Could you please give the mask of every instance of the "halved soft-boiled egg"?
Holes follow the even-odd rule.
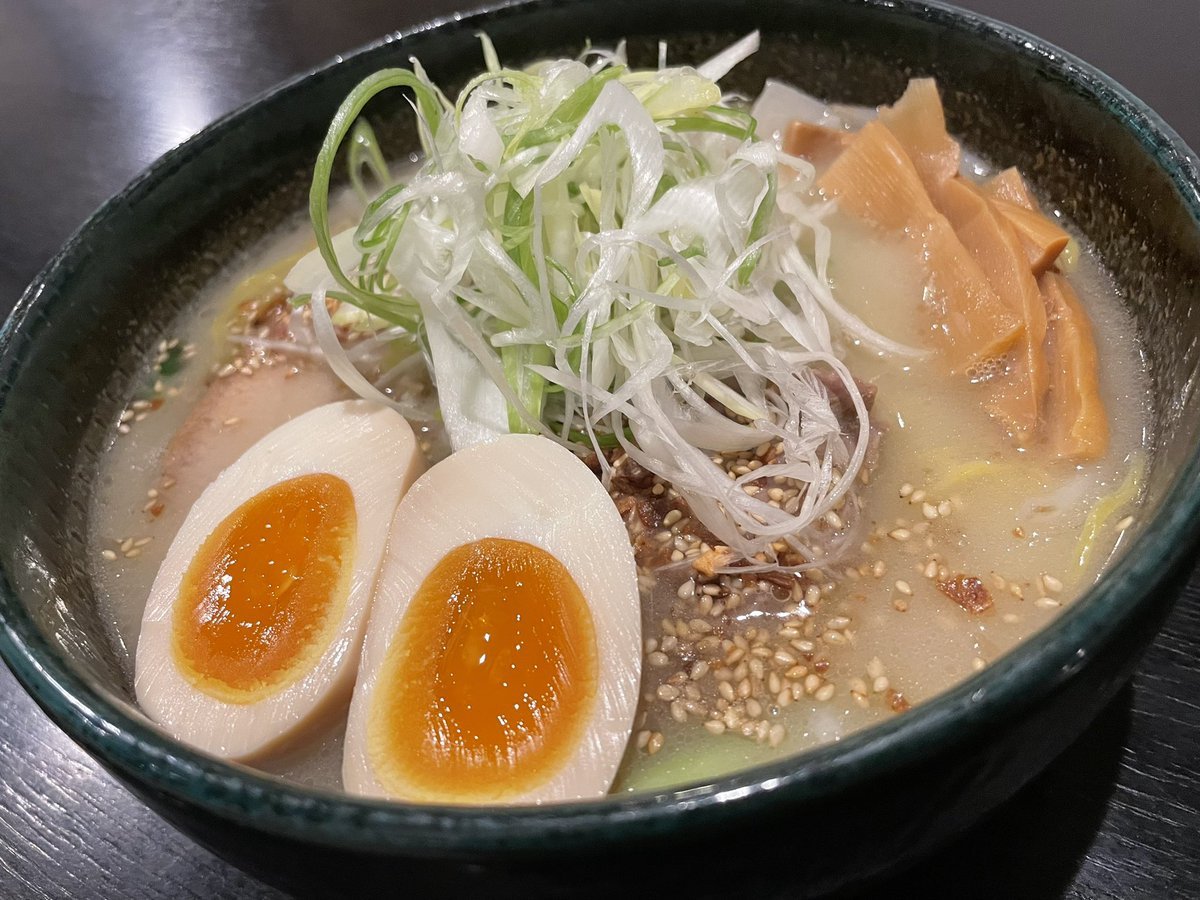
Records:
[[[135,691],[143,709],[174,736],[212,754],[246,761],[284,749],[296,738],[345,711],[355,679],[368,612],[392,517],[404,492],[423,466],[412,430],[401,414],[360,400],[319,406],[269,433],[220,474],[195,502],[167,553],[153,585],[144,614],[136,655]]]
[[[455,453],[418,478],[397,510],[378,584],[348,724],[342,778],[347,791],[381,797],[439,803],[533,803],[599,796],[610,788],[631,732],[640,681],[640,609],[635,561],[626,529],[601,482],[574,454],[544,437],[509,434]]]

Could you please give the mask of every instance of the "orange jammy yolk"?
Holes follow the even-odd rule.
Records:
[[[435,801],[479,802],[516,796],[545,783],[560,772],[576,748],[594,709],[597,686],[597,651],[591,612],[578,586],[561,562],[543,549],[515,540],[487,538],[451,550],[430,572],[412,600],[390,646],[374,693],[368,726],[368,756],[380,784],[392,795]]]
[[[173,651],[178,668],[204,693],[230,703],[250,703],[280,691],[307,672],[329,645],[345,604],[354,561],[357,521],[353,492],[343,478],[321,473],[296,477],[261,490],[228,515],[204,541],[183,577],[173,619]]]

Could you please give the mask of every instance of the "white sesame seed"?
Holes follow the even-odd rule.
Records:
[[[1123,532],[1133,525],[1134,521],[1135,521],[1133,516],[1126,516],[1119,521],[1116,526],[1116,530],[1119,532]]]
[[[790,667],[796,664],[796,657],[786,650],[781,648],[775,651],[772,658],[775,663],[781,667]]]
[[[709,719],[704,723],[704,727],[713,735],[720,735],[724,733],[726,729],[725,723],[720,719]]]
[[[908,498],[913,493],[914,489],[913,485],[909,483],[905,483],[900,487],[899,492],[900,498]]]
[[[926,502],[922,504],[922,514],[926,519],[931,520],[938,518],[939,513],[936,507],[930,503]]]
[[[880,677],[884,674],[884,666],[882,662],[878,657],[873,657],[867,664],[867,673],[872,679]]]
[[[953,506],[949,500],[941,500],[937,506],[937,510],[940,516],[945,517],[950,515],[953,510]]]
[[[910,530],[902,527],[898,527],[889,532],[889,537],[897,541],[903,542],[909,540],[912,534]]]
[[[820,702],[826,702],[834,696],[836,689],[834,683],[827,683],[814,694],[815,699]]]
[[[677,509],[672,509],[665,515],[662,521],[663,526],[668,527],[678,522],[682,517],[681,511]]]
[[[910,585],[905,580],[897,580],[895,583],[896,590],[907,596],[912,596],[913,591]]]
[[[889,680],[885,675],[881,675],[873,679],[872,688],[875,693],[883,693],[887,691],[890,686]]]
[[[1043,597],[1036,600],[1034,604],[1040,608],[1052,609],[1050,608],[1059,608],[1062,604],[1057,600],[1050,597]]]
[[[669,701],[677,699],[680,695],[679,689],[670,684],[663,684],[658,687],[656,693],[658,698],[665,701]]]
[[[106,560],[112,561],[117,559],[117,553],[110,549],[105,549],[101,551],[101,556]]]
[[[1063,587],[1062,581],[1055,577],[1048,574],[1042,574],[1042,581],[1047,591],[1051,593],[1058,593],[1062,591]]]
[[[780,745],[786,736],[786,729],[781,723],[776,723],[770,727],[768,733],[768,742],[771,747],[776,747]]]

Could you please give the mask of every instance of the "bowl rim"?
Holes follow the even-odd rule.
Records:
[[[600,831],[619,824],[608,840],[639,842],[676,830],[684,811],[687,831],[704,830],[773,808],[821,799],[857,782],[864,767],[875,777],[927,757],[931,747],[964,743],[998,720],[1011,719],[1055,690],[1126,626],[1142,604],[1127,602],[1131,592],[1141,591],[1144,604],[1188,558],[1200,531],[1200,453],[1191,455],[1162,499],[1160,510],[1103,578],[1052,623],[981,672],[901,716],[873,726],[832,744],[718,779],[664,790],[537,807],[463,807],[401,804],[300,787],[238,765],[217,760],[176,742],[62,661],[17,598],[6,573],[0,572],[0,653],[16,677],[54,722],[106,767],[123,773],[138,789],[274,835],[360,851],[406,851],[446,857],[483,853],[545,853],[584,846]],[[854,0],[850,5],[885,16],[915,17],[944,28],[968,29],[977,40],[1005,46],[1118,119],[1170,180],[1200,231],[1200,160],[1169,125],[1130,92],[1092,66],[1032,34],[981,15],[937,2],[914,0]],[[272,97],[295,91],[382,47],[427,33],[481,29],[489,19],[510,14],[532,16],[547,8],[586,4],[593,0],[507,0],[460,15],[449,15],[394,32],[286,80],[225,115],[160,158],[88,218],[34,279],[0,329],[0,358],[6,371],[19,364],[21,326],[60,272],[83,250],[88,236],[135,195],[148,191],[184,158],[215,144],[252,109]],[[8,379],[0,387],[0,409],[8,401]]]

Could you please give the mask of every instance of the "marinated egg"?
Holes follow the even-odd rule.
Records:
[[[397,510],[377,588],[347,730],[342,780],[347,791],[381,797],[443,803],[533,803],[599,796],[609,789],[630,735],[640,679],[640,610],[635,562],[626,529],[602,484],[575,455],[544,437],[507,435],[460,451],[431,468],[413,486]]]
[[[390,520],[404,492],[423,466],[414,435],[404,418],[390,409],[359,400],[322,405],[272,431],[220,474],[193,505],[161,565],[144,612],[136,658],[136,694],[145,711],[172,735],[213,754],[245,760],[270,754],[345,710],[354,681],[373,588],[384,552]]]

